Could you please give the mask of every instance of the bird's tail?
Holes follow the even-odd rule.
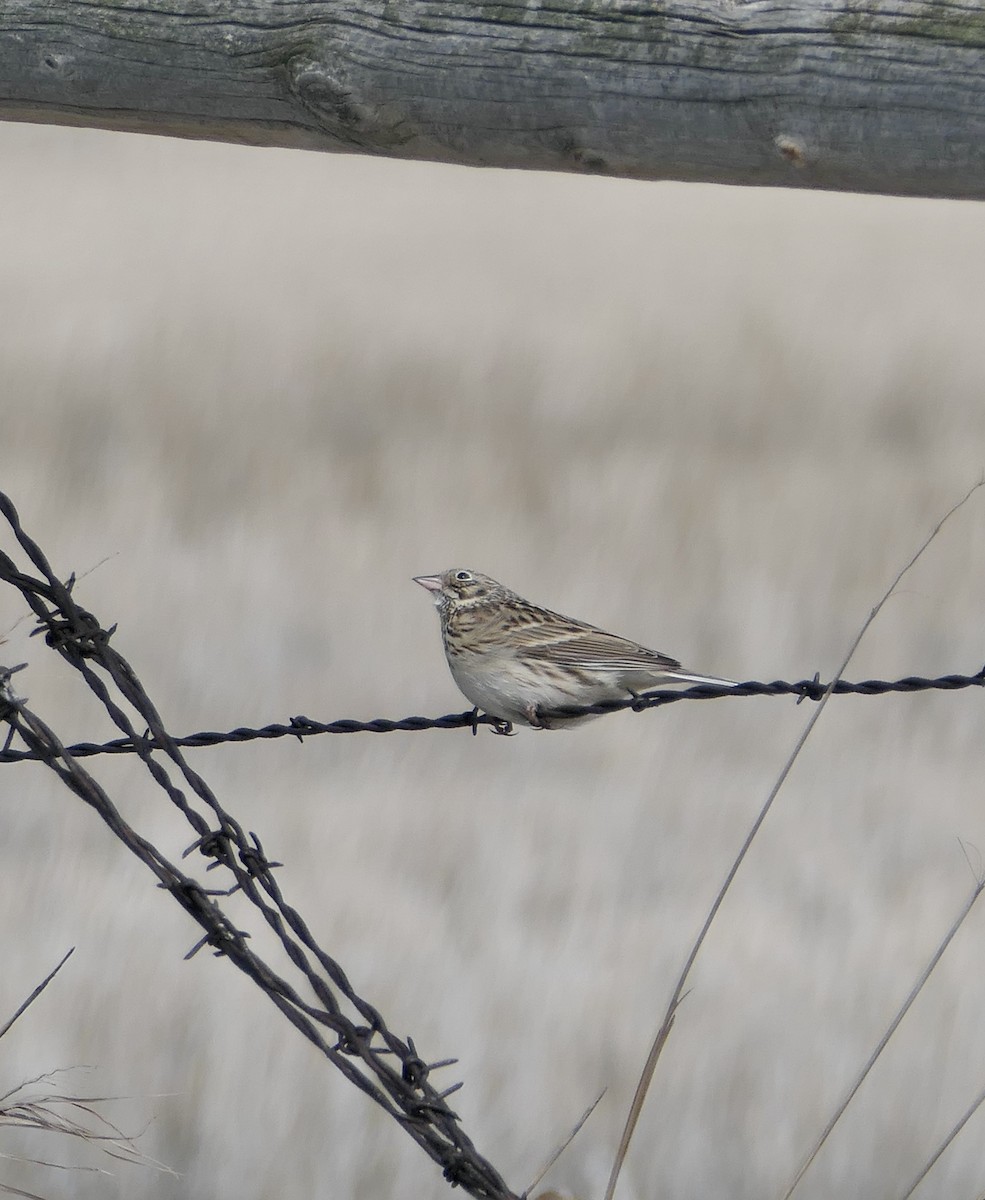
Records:
[[[686,683],[694,685],[706,685],[724,687],[735,687],[740,685],[737,681],[680,671],[666,672],[668,682],[675,683]]]

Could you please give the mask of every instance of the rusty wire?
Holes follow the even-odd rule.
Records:
[[[126,821],[100,783],[81,766],[52,729],[15,694],[12,678],[16,668],[0,668],[0,720],[9,726],[5,749],[16,739],[98,814],[118,838],[152,871],[159,881],[204,932],[189,956],[207,944],[242,970],[347,1079],[388,1112],[440,1166],[446,1179],[477,1198],[518,1200],[494,1167],[477,1150],[446,1100],[461,1084],[437,1088],[430,1074],[456,1060],[425,1061],[412,1039],[394,1035],[377,1009],[357,993],[339,964],[318,945],[301,915],[285,900],[258,836],[248,833],[221,805],[204,779],[188,765],[176,740],[167,731],[131,665],[110,645],[114,627],[107,629],[72,598],[73,576],[64,584],[53,571],[39,545],[23,530],[12,502],[0,492],[0,510],[39,576],[24,573],[0,550],[0,580],[17,588],[35,613],[48,645],[82,676],[150,774],[190,824],[195,840],[184,856],[195,855],[227,874],[218,881],[229,886],[207,888],[169,859]],[[237,891],[250,902],[275,935],[297,973],[294,981],[272,969],[251,947],[248,933],[233,923],[221,903]],[[310,989],[314,1002],[301,995]]]

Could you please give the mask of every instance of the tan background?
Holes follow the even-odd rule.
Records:
[[[767,679],[829,674],[887,582],[985,465],[984,209],[974,206],[486,172],[0,125],[0,481],[61,572],[87,572],[77,595],[109,624],[176,733],[310,717],[434,715],[463,708],[441,657],[435,613],[409,576],[462,564],[492,573],[531,598],[640,640],[711,673]],[[599,1088],[607,1099],[549,1178],[556,1187],[598,1197],[657,1014],[733,854],[809,714],[788,699],[706,703],[612,717],[569,733],[358,735],[193,752],[220,797],[284,864],[280,883],[360,990],[429,1057],[459,1055],[466,1087],[454,1100],[469,1133],[519,1190]],[[781,1191],[973,885],[957,839],[984,847],[981,695],[964,693],[833,701],[767,823],[706,946],[630,1156],[621,1196],[741,1199]],[[112,1167],[111,1178],[0,1163],[0,1179],[53,1197],[384,1200],[449,1194],[430,1160],[332,1071],[231,967],[206,955],[180,962],[198,932],[86,809],[33,766],[0,766],[0,1010],[7,1014],[72,944],[71,965],[0,1046],[0,1090],[50,1067],[91,1064],[67,1089],[130,1097],[110,1110],[177,1179],[0,1132],[0,1150]],[[798,1194],[898,1196],[985,1080],[985,912],[972,917]],[[984,659],[985,492],[947,528],[872,630],[849,676],[976,671]],[[18,685],[67,739],[108,734],[87,698],[22,623],[10,634],[5,659],[31,661]],[[188,837],[132,764],[101,761],[97,772],[139,827],[176,854]],[[921,1196],[973,1196],[984,1187],[981,1115],[941,1162]],[[0,633],[22,614],[16,595],[0,592]]]

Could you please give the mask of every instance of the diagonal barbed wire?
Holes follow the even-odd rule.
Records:
[[[435,717],[411,716],[399,719],[376,718],[365,721],[347,718],[324,723],[305,716],[295,716],[286,723],[272,723],[262,727],[238,727],[224,732],[202,731],[171,739],[180,748],[197,748],[232,743],[327,734],[413,732],[436,730],[477,729],[481,724],[502,732],[504,723],[491,716],[473,711]],[[612,713],[629,709],[640,712],[680,701],[750,697],[795,696],[800,699],[820,700],[829,686],[816,677],[799,681],[747,681],[728,687],[704,684],[681,690],[644,693],[637,697],[603,702],[595,705],[560,709],[545,715],[550,718]],[[934,678],[910,676],[895,680],[835,681],[833,695],[878,695],[939,690],[951,691],[985,686],[985,667],[974,675],[952,674]],[[76,759],[105,754],[137,754],[139,746],[130,738],[121,738],[102,743],[80,742],[66,748]],[[0,763],[36,760],[38,756],[30,750],[0,750]],[[148,734],[140,738],[140,749],[153,750],[161,749]]]
[[[299,913],[284,898],[259,840],[223,809],[203,778],[189,767],[183,749],[289,736],[300,738],[323,733],[387,732],[492,727],[495,733],[510,732],[506,723],[475,711],[430,718],[316,721],[302,715],[280,724],[174,737],[168,732],[130,664],[110,645],[116,627],[105,628],[73,599],[74,575],[64,582],[52,571],[41,548],[23,529],[11,501],[0,492],[0,510],[39,576],[25,574],[0,550],[0,579],[20,591],[33,611],[46,644],[78,671],[124,736],[113,741],[64,746],[52,729],[13,692],[11,681],[18,668],[0,668],[0,720],[10,727],[0,751],[0,762],[41,761],[94,810],[201,927],[204,935],[190,954],[208,944],[250,977],[282,1012],[355,1086],[386,1110],[441,1167],[447,1180],[477,1198],[517,1200],[495,1168],[479,1154],[446,1101],[461,1083],[437,1091],[429,1076],[455,1060],[424,1061],[410,1037],[400,1038],[388,1028],[381,1014],[355,991],[340,965],[319,946]],[[194,830],[195,840],[185,855],[200,854],[209,866],[227,871],[228,888],[205,888],[127,823],[100,784],[79,764],[82,757],[135,753]],[[629,709],[639,712],[679,701],[764,696],[819,700],[827,694],[877,695],[985,687],[985,667],[975,674],[822,683],[817,675],[794,683],[749,681],[728,687],[706,684],[544,714],[561,717],[602,714]],[[286,975],[278,974],[252,950],[248,935],[226,915],[220,903],[235,892],[245,896],[273,932],[316,1002],[308,1001]]]
[[[149,868],[159,883],[200,927],[203,935],[188,956],[207,945],[247,975],[298,1030],[359,1090],[380,1105],[439,1165],[447,1181],[481,1200],[518,1200],[494,1166],[479,1153],[446,1100],[462,1083],[440,1089],[431,1081],[434,1072],[455,1062],[450,1057],[428,1062],[417,1050],[413,1038],[396,1036],[375,1007],[360,996],[337,961],[319,946],[301,914],[287,902],[257,834],[249,833],[220,803],[203,777],[190,767],[130,664],[110,645],[115,626],[108,629],[73,599],[74,576],[64,583],[52,570],[42,549],[23,529],[12,502],[0,492],[0,511],[38,575],[24,574],[7,554],[0,550],[0,579],[21,591],[37,618],[48,645],[77,670],[157,784],[189,823],[195,840],[182,857],[219,871],[218,886],[206,887],[131,826],[103,787],[62,743],[53,729],[15,693],[12,682],[16,668],[0,668],[0,719],[9,729],[4,749],[9,752],[16,738],[94,811],[118,839]],[[234,922],[223,906],[235,893],[245,898],[271,931],[294,971],[277,972],[253,949],[249,933]]]

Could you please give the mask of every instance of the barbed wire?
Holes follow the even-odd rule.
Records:
[[[286,723],[272,723],[262,727],[238,727],[225,732],[203,731],[171,739],[180,748],[196,748],[251,741],[330,734],[412,732],[469,728],[475,733],[480,725],[490,726],[494,732],[508,732],[505,723],[475,710],[431,718],[414,715],[399,719],[377,718],[365,721],[349,718],[322,723],[305,716],[295,716]],[[795,696],[799,699],[820,700],[829,686],[816,677],[799,681],[746,681],[730,687],[700,685],[681,690],[645,693],[635,698],[607,701],[596,705],[561,709],[544,715],[548,719],[607,714],[627,709],[639,712],[681,701],[751,697]],[[855,682],[837,679],[832,690],[834,694],[876,695],[985,687],[985,667],[973,675],[949,675],[933,678],[910,676],[891,681],[873,679]],[[76,759],[104,754],[137,754],[139,746],[128,737],[102,743],[78,742],[66,748]],[[0,750],[0,763],[37,760],[38,756],[31,751]],[[161,749],[148,734],[140,739],[142,749]]]
[[[106,627],[73,600],[74,574],[65,583],[52,571],[40,546],[24,531],[10,498],[0,493],[0,511],[40,577],[21,572],[10,557],[0,550],[0,581],[19,589],[34,613],[45,642],[79,673],[124,736],[111,742],[64,746],[52,729],[13,692],[12,676],[24,667],[0,668],[0,720],[10,727],[0,762],[39,760],[91,807],[204,931],[188,958],[207,944],[246,974],[346,1078],[388,1112],[441,1167],[446,1179],[479,1199],[518,1200],[494,1167],[480,1155],[446,1102],[462,1083],[437,1090],[430,1074],[457,1061],[451,1058],[425,1062],[411,1037],[400,1038],[388,1028],[381,1014],[354,990],[341,966],[318,945],[300,914],[285,901],[257,834],[247,832],[220,804],[204,779],[187,764],[182,749],[262,739],[344,733],[471,729],[487,724],[500,734],[510,732],[507,723],[474,711],[429,718],[318,721],[302,716],[260,728],[239,728],[222,733],[205,731],[177,738],[169,734],[131,665],[110,645],[116,626]],[[134,753],[194,830],[194,841],[183,857],[199,853],[208,863],[206,870],[228,872],[229,887],[207,887],[178,867],[126,822],[103,788],[77,761],[89,755]],[[819,700],[829,688],[816,676],[793,683],[749,681],[727,688],[714,685],[650,692],[637,697],[546,714],[547,718],[603,714],[629,709],[639,712],[680,701],[765,696]],[[246,898],[270,928],[316,1002],[306,1001],[287,977],[274,971],[249,945],[249,933],[234,924],[220,903],[237,892]],[[853,682],[838,680],[831,690],[836,694],[876,695],[985,686],[985,667],[975,674]]]
[[[8,753],[15,738],[100,816],[116,837],[151,870],[159,882],[204,931],[187,958],[207,944],[245,973],[312,1044],[356,1087],[382,1107],[440,1166],[446,1179],[480,1200],[518,1200],[496,1169],[477,1150],[446,1101],[462,1083],[439,1089],[431,1082],[432,1073],[457,1061],[451,1058],[427,1061],[410,1037],[402,1038],[391,1032],[379,1011],[357,993],[340,965],[319,946],[300,913],[286,901],[258,836],[245,830],[221,805],[203,777],[191,769],[131,666],[109,643],[115,628],[106,629],[73,599],[74,575],[64,584],[52,570],[40,546],[24,531],[10,498],[0,493],[0,510],[40,578],[21,572],[9,556],[0,550],[0,580],[18,588],[36,615],[47,644],[78,672],[143,763],[151,777],[190,824],[195,839],[182,858],[200,854],[207,871],[220,870],[222,887],[208,887],[178,866],[126,821],[102,786],[63,744],[53,730],[15,694],[12,681],[16,668],[0,669],[0,718],[9,728],[5,749]],[[315,998],[308,1001],[286,974],[278,973],[251,948],[249,932],[236,925],[222,906],[233,894],[243,895],[271,930],[298,976],[299,985]]]

